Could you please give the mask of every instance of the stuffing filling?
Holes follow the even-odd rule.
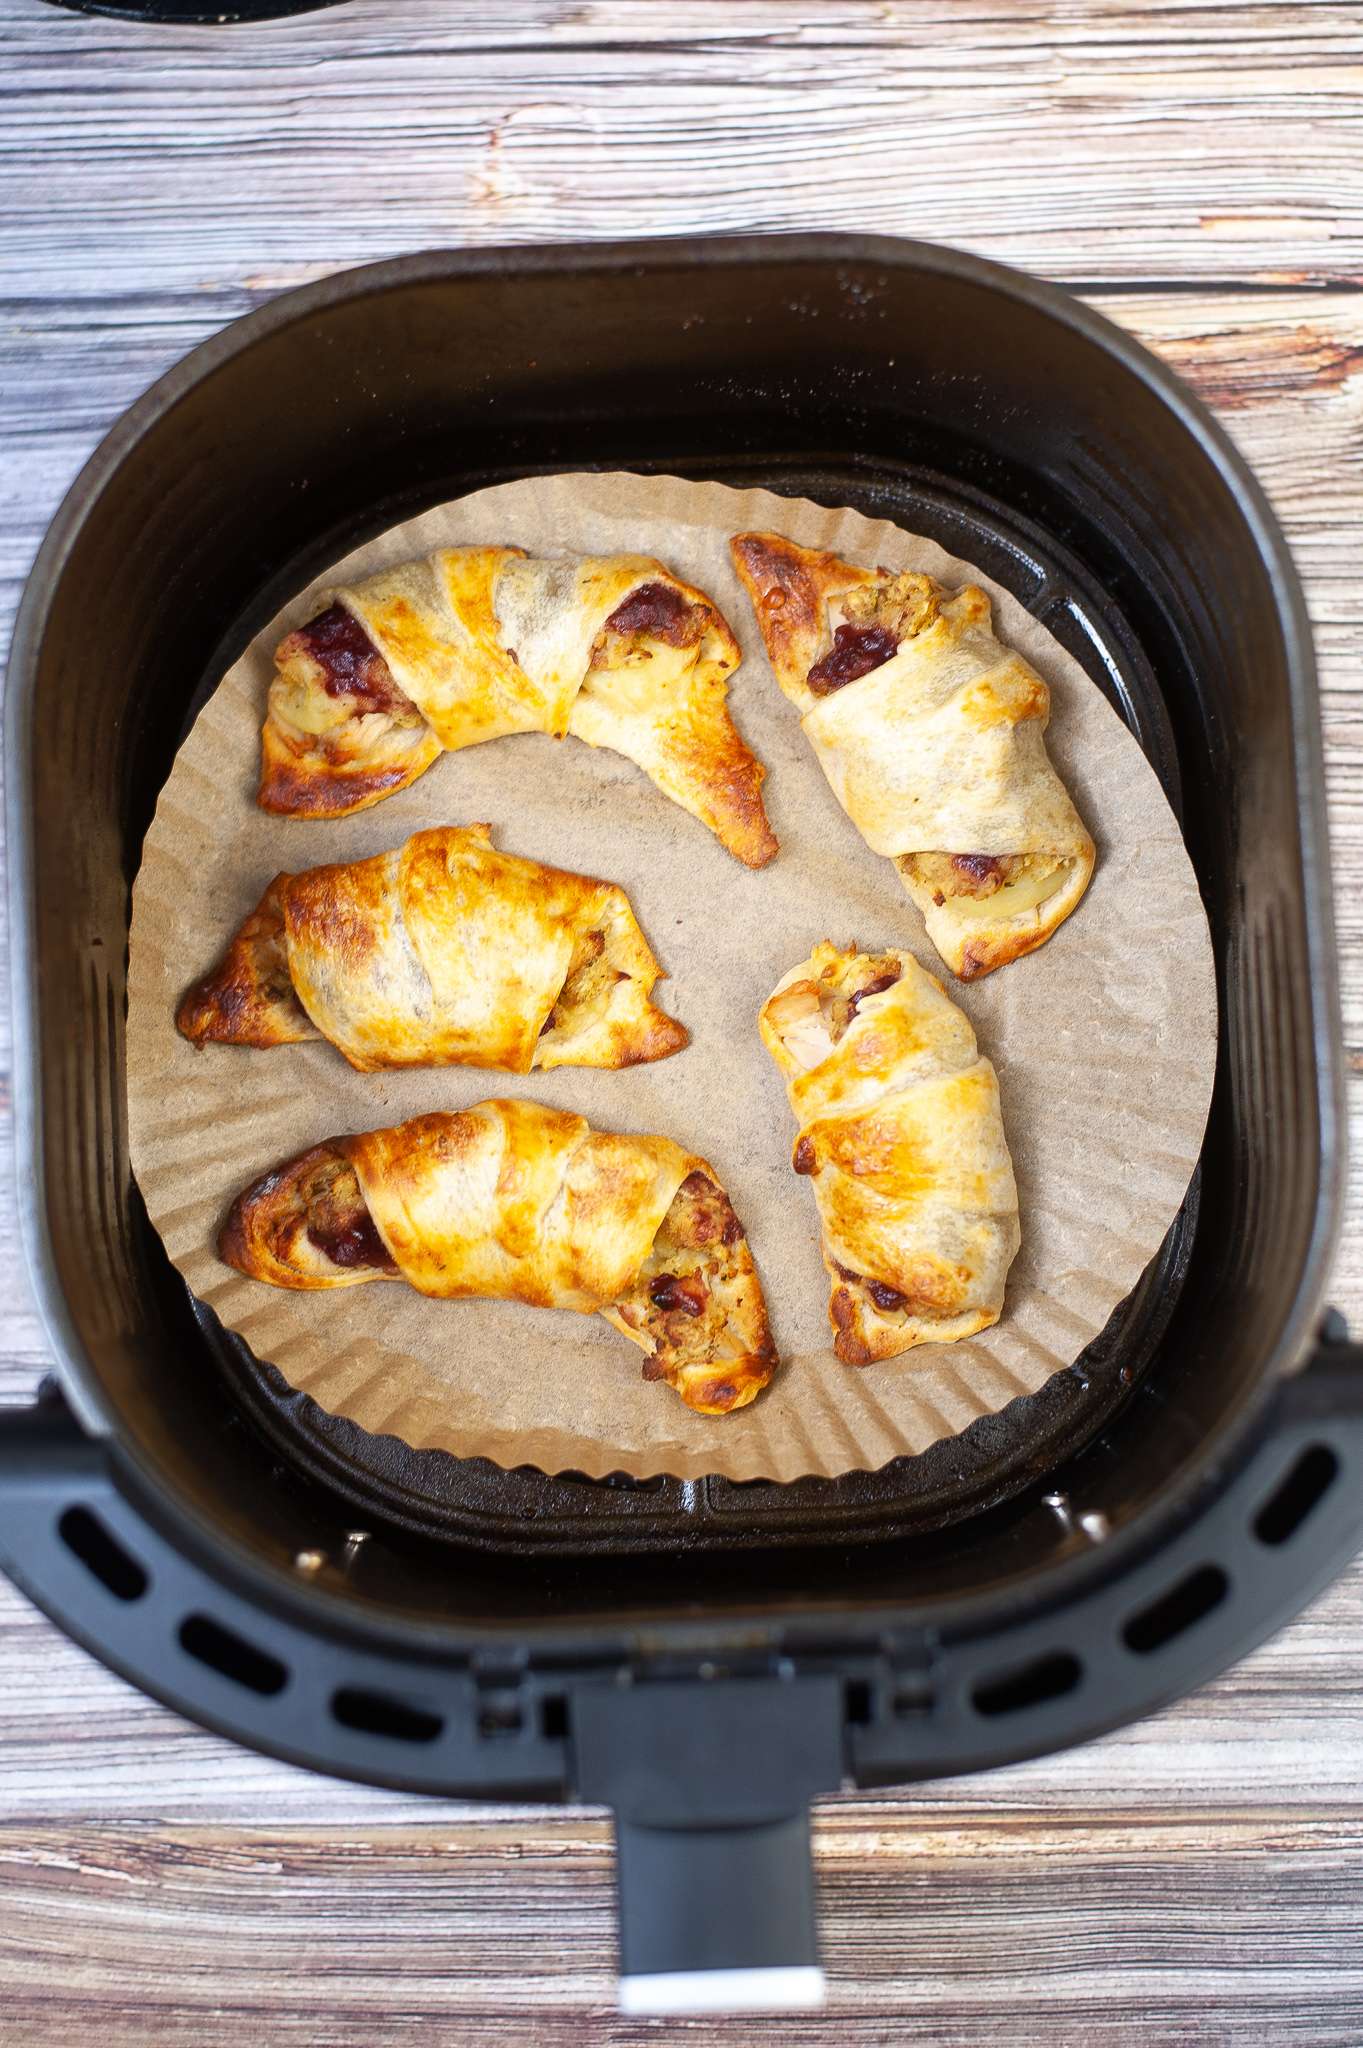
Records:
[[[893,1286],[833,1262],[833,1268],[840,1284],[834,1288],[829,1307],[837,1332],[834,1348],[846,1363],[867,1363],[867,1351],[858,1327],[864,1325],[868,1304],[878,1318],[901,1326],[907,1319],[924,1325],[955,1320],[957,1305],[950,1275],[923,1261],[918,1275],[900,1274],[901,1286]]]
[[[909,571],[878,584],[866,585],[848,592],[838,601],[842,619],[834,628],[832,647],[808,670],[807,685],[815,695],[828,695],[880,667],[891,659],[903,641],[926,629],[938,615],[938,591],[930,578]]]
[[[240,936],[249,951],[258,976],[262,996],[271,1004],[288,1004],[299,1009],[289,969],[282,916],[272,920],[262,919],[263,929],[251,929],[256,920],[249,919]]]
[[[539,1035],[571,1037],[595,1021],[605,1010],[617,985],[630,977],[613,965],[607,953],[606,935],[600,930],[594,929],[578,935],[565,980]]]
[[[930,577],[914,572],[902,572],[883,583],[862,586],[845,594],[841,601],[841,610],[846,620],[855,625],[875,625],[890,631],[898,643],[915,636],[931,625],[938,615],[940,599],[938,587]]]
[[[1039,853],[1010,855],[927,853],[902,854],[895,863],[908,880],[930,891],[935,905],[942,906],[949,898],[962,914],[987,916],[992,920],[1036,909],[1061,887],[1073,865],[1068,859]]]
[[[699,1169],[684,1179],[659,1229],[647,1259],[615,1306],[623,1322],[648,1340],[652,1351],[642,1370],[646,1379],[672,1378],[692,1365],[722,1369],[726,1360],[736,1360],[748,1354],[730,1319],[742,1306],[752,1280],[743,1273],[740,1255],[745,1233],[725,1193]],[[722,1387],[715,1387],[711,1397],[722,1397]]]

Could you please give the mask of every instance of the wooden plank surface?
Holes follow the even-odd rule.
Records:
[[[1147,1814],[1110,1804],[1099,1825],[1076,1815],[1052,1821],[924,1800],[827,1805],[815,1831],[826,1954],[834,1988],[827,2014],[764,2022],[615,2022],[611,2017],[613,1946],[609,1828],[593,1817],[525,1817],[514,1830],[471,1822],[377,1829],[256,1827],[234,1830],[82,1825],[0,1842],[0,1892],[51,1965],[8,2011],[9,2039],[56,2038],[75,2010],[98,2014],[102,2029],[195,2048],[239,2028],[255,2041],[349,2044],[362,2048],[399,2038],[572,2048],[582,2041],[779,2040],[788,2048],[831,2042],[1130,2040],[1135,2016],[1147,2041],[1316,2040],[1310,2014],[1322,1975],[1332,1980],[1334,2040],[1356,2042],[1363,2027],[1363,1960],[1354,1944],[1359,1827],[1350,1817],[1181,1814],[1153,1827]],[[1254,1975],[1228,1998],[1247,1948],[1260,1951]]]
[[[149,31],[0,1],[0,631],[59,495],[117,412],[193,343],[288,283],[427,244],[745,228],[858,227],[952,241],[1068,281],[1174,363],[1216,408],[1268,485],[1302,567],[1320,651],[1353,1124],[1363,1123],[1363,117],[1363,6],[1145,0],[804,0],[597,0],[368,0],[268,28]],[[309,2041],[638,2041],[720,2034],[737,2042],[1363,2040],[1363,1568],[1355,1570],[1277,1641],[1196,1698],[1083,1750],[963,1783],[825,1805],[816,1837],[833,2005],[827,2020],[662,2027],[610,2018],[611,1924],[606,1826],[600,1816],[424,1803],[292,1772],[188,1727],[94,1665],[5,1587],[0,1597],[0,2043],[65,2043],[92,2024],[111,2042]],[[28,1400],[47,1358],[5,1202],[0,1207],[0,1402]],[[1363,1320],[1363,1168],[1355,1167],[1333,1294]],[[0,1172],[11,1170],[9,1042],[0,1035]]]

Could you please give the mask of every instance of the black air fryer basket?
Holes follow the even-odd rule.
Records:
[[[31,1597],[117,1671],[199,1721],[278,1755],[340,1774],[453,1795],[599,1800],[617,1813],[624,1977],[634,2006],[797,2001],[817,1989],[806,1822],[813,1794],[964,1772],[1079,1740],[1154,1708],[1225,1666],[1302,1605],[1363,1541],[1363,1373],[1321,1296],[1339,1206],[1341,1090],[1314,670],[1300,590],[1262,494],[1219,429],[1161,364],[1062,292],[956,252],[869,238],[822,237],[439,253],[356,271],[283,297],[194,352],[121,420],[74,486],[39,556],[17,626],[8,705],[21,1190],[29,1252],[57,1363],[56,1384],[31,1412],[0,1415],[0,1554]],[[658,468],[805,495],[927,532],[1010,587],[1078,656],[1141,737],[1181,818],[1212,922],[1222,1014],[1216,1092],[1199,1176],[1158,1260],[1091,1350],[1039,1393],[919,1457],[834,1483],[598,1482],[411,1452],[327,1416],[193,1304],[150,1229],[128,1170],[124,1109],[124,973],[130,889],[159,787],[203,695],[286,594],[366,537],[430,504],[531,470]]]

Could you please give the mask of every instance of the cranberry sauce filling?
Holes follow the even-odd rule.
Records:
[[[360,710],[386,711],[404,699],[385,660],[359,622],[343,607],[335,604],[302,627],[299,636],[323,673],[323,686],[330,696],[351,698]]]
[[[904,1307],[909,1299],[905,1294],[885,1283],[873,1280],[834,1261],[836,1271],[844,1282],[854,1285],[864,1285],[874,1304],[884,1312],[890,1312]]]
[[[368,1209],[363,1207],[359,1213],[346,1216],[329,1215],[322,1219],[310,1220],[307,1234],[311,1243],[337,1266],[349,1269],[368,1267],[390,1272],[397,1270]]]
[[[858,626],[844,623],[837,627],[832,648],[808,672],[807,685],[817,695],[829,694],[882,666],[895,655],[899,642],[893,634],[882,626]]]
[[[887,1284],[868,1279],[867,1290],[874,1304],[883,1311],[888,1312],[902,1308],[908,1299],[905,1295]]]
[[[605,630],[624,635],[636,632],[681,648],[690,645],[699,639],[705,623],[705,607],[696,604],[673,586],[653,581],[642,585],[621,603],[605,622]]]
[[[665,1311],[677,1309],[692,1317],[703,1315],[707,1298],[705,1284],[698,1274],[687,1277],[673,1275],[660,1275],[652,1280],[649,1287],[649,1299],[653,1306]]]

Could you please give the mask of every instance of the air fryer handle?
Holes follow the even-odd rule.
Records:
[[[583,1798],[615,1808],[619,1899],[621,2010],[637,2014],[789,2009],[821,2005],[825,1983],[818,1958],[809,1817],[810,1798],[839,1788],[844,1776],[842,1687],[834,1677],[727,1677],[725,1683],[648,1681],[585,1687],[573,1699],[577,1789]]]
[[[616,1817],[620,1954],[620,2008],[627,2013],[727,2012],[821,2005],[824,1989],[816,1932],[808,1807],[771,1822],[729,1827],[650,1827]]]

